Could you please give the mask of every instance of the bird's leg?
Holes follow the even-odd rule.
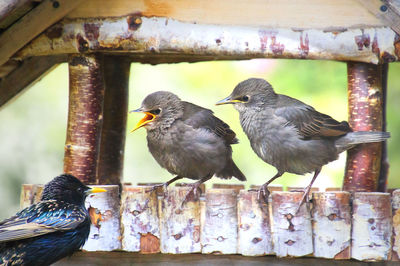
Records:
[[[166,182],[162,184],[154,185],[153,187],[146,191],[147,193],[152,192],[158,188],[163,187],[165,191],[169,185],[174,182],[183,178],[184,177],[179,176],[175,176],[175,177]]]
[[[315,169],[314,175],[309,185],[304,189],[304,193],[301,201],[297,209],[296,214],[297,214],[300,209],[300,208],[302,205],[304,203],[309,201],[309,193],[314,182],[319,174],[321,170],[322,169],[317,169],[316,171]]]
[[[283,172],[279,172],[278,170],[278,172],[275,176],[270,179],[265,183],[262,185],[258,191],[258,200],[262,199],[261,198],[261,194],[263,194],[263,198],[266,203],[268,204],[268,200],[269,192],[267,186],[276,179],[283,175]]]
[[[182,208],[183,206],[186,202],[190,201],[190,194],[193,193],[193,199],[198,199],[201,192],[199,194],[198,192],[200,185],[210,179],[211,179],[212,175],[208,175],[208,176],[202,178],[198,181],[192,184],[189,184],[189,185],[191,188],[187,193],[181,205]]]

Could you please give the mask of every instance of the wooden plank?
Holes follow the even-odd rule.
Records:
[[[393,226],[393,241],[392,260],[396,261],[400,261],[400,189],[398,189],[392,192],[392,202],[393,220],[392,218]]]
[[[274,251],[278,257],[293,256],[305,256],[313,253],[312,229],[311,224],[311,218],[308,206],[304,203],[298,211],[298,207],[302,198],[303,194],[302,192],[272,192],[271,196],[272,198],[272,214],[273,224],[272,228]]]
[[[238,253],[247,256],[260,256],[273,253],[272,238],[268,207],[266,203],[258,200],[258,195],[257,191],[252,191],[240,190],[238,197],[237,209],[238,215]]]
[[[212,186],[212,188],[221,189],[234,189],[236,193],[239,193],[239,191],[244,189],[245,188],[244,184],[224,184],[214,183]]]
[[[363,6],[368,10],[380,20],[381,20],[383,24],[392,28],[396,33],[400,35],[400,7],[396,5],[395,0],[387,0],[383,1],[377,0],[358,0],[362,6]]]
[[[37,57],[29,58],[25,60],[14,70],[5,77],[0,80],[0,108],[1,108],[12,99],[19,95],[28,88],[33,85],[45,75],[49,72],[60,63],[66,60],[66,56],[62,56],[51,56]]]
[[[24,15],[30,10],[34,7],[33,0],[3,0],[1,1],[0,2],[0,30],[4,30],[18,19]]]
[[[311,28],[320,29],[330,27],[336,28],[359,27],[360,25],[379,26],[383,26],[382,22],[373,15],[368,12],[362,5],[355,0],[282,0],[278,1],[270,0],[250,0],[246,1],[236,0],[207,0],[209,1],[197,0],[188,1],[182,0],[171,0],[167,1],[159,0],[138,0],[134,1],[128,0],[88,0],[85,4],[80,6],[68,14],[68,18],[80,18],[113,17],[124,16],[128,14],[139,14],[149,17],[166,17],[177,20],[188,22],[194,22],[202,24],[237,25],[248,26],[259,26],[277,28],[277,27],[298,28]]]
[[[317,192],[313,194],[313,208],[312,212],[313,220],[313,232],[314,252],[314,256],[318,257],[334,259],[350,259],[351,255],[350,251],[351,237],[351,217],[350,196],[349,192]]]
[[[153,193],[145,192],[152,187],[148,186],[135,187],[133,186],[124,186],[122,196],[121,213],[122,249],[126,251],[135,252],[139,252],[146,254],[156,253],[160,252],[160,236],[158,210],[158,203],[156,190]]]
[[[173,254],[192,253],[201,252],[200,235],[200,204],[198,199],[192,200],[183,204],[182,203],[186,195],[191,189],[191,187],[178,187],[170,186],[165,196],[161,201],[161,205],[159,209],[160,218],[161,252]]]
[[[103,185],[101,186],[90,186],[94,187],[106,188],[107,192],[103,193],[92,194],[87,197],[85,202],[85,206],[88,210],[92,222],[88,239],[82,248],[83,250],[90,251],[109,251],[121,249],[120,218],[120,211],[119,185]]]
[[[353,259],[365,261],[378,261],[387,260],[390,258],[392,249],[391,245],[392,231],[392,211],[390,197],[390,193],[366,192],[355,192],[353,200],[353,213],[352,222],[353,226],[352,231],[352,248],[351,255]]]
[[[43,2],[11,26],[4,32],[0,36],[0,65],[4,64],[16,52],[38,35],[50,26],[62,18],[72,10],[81,4],[84,0],[60,0],[56,1],[48,0],[44,0]]]
[[[206,191],[205,208],[205,212],[204,223],[202,227],[201,237],[202,249],[202,253],[209,254],[209,253],[220,254],[237,254],[237,248],[238,227],[237,210],[237,192],[233,189],[217,189],[213,188]]]
[[[377,63],[397,61],[400,55],[400,45],[395,46],[396,34],[389,28],[379,28],[367,27],[360,29],[301,30],[292,28],[280,28],[250,27],[226,25],[214,25],[184,22],[165,18],[149,18],[133,15],[125,17],[76,20],[65,20],[55,25],[39,36],[14,56],[18,59],[33,56],[53,54],[111,52],[128,53],[142,61],[147,57],[175,58],[175,62],[179,62],[182,57],[193,61],[227,59],[274,58],[321,59],[359,61],[377,64]]]

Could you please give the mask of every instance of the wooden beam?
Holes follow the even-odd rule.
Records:
[[[67,134],[65,146],[64,165],[64,172],[75,176],[86,184],[99,184],[96,174],[98,164],[101,130],[103,118],[104,83],[101,56],[97,55],[74,55],[69,58],[69,82],[70,86]]]
[[[34,7],[33,0],[3,0],[1,1],[0,2],[0,29],[4,30],[6,28],[13,23],[18,19],[24,15],[30,10]]]
[[[37,57],[29,58],[25,60],[14,70],[5,77],[0,80],[0,108],[1,108],[12,99],[21,94],[25,90],[34,84],[50,71],[57,65],[67,59],[62,55],[58,56],[49,56]]]
[[[400,35],[400,6],[393,0],[358,0],[361,4],[380,20],[381,20],[383,24],[392,28],[396,33]]]
[[[103,119],[101,134],[100,154],[99,156],[97,177],[100,184],[109,184],[120,185],[123,173],[125,138],[128,107],[129,81],[130,65],[131,61],[127,57],[104,55],[104,68],[105,89]]]
[[[342,60],[375,63],[398,61],[400,56],[400,45],[395,46],[396,34],[390,28],[380,27],[376,28],[346,29],[302,30],[287,28],[248,27],[227,25],[213,25],[183,22],[166,18],[148,18],[134,15],[125,17],[112,18],[65,20],[53,26],[45,33],[38,37],[17,54],[15,58],[23,58],[31,56],[70,53],[110,52],[127,53],[139,56],[171,56],[180,57],[184,55],[195,57],[206,57],[215,60],[222,58],[233,60],[255,58],[282,58]]]
[[[16,52],[38,35],[50,26],[64,17],[64,16],[84,1],[82,0],[59,0],[55,1],[49,0],[45,0],[26,15],[19,20],[0,35],[0,65],[4,64]]]

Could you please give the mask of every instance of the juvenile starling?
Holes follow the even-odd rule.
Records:
[[[159,91],[149,95],[144,99],[140,108],[130,112],[141,112],[145,113],[145,117],[141,119],[132,132],[141,127],[145,127],[147,131],[147,139],[149,151],[160,165],[176,176],[176,177],[159,186],[167,186],[173,182],[185,177],[199,181],[191,184],[192,188],[186,196],[184,202],[188,200],[188,195],[192,192],[197,196],[199,186],[204,182],[210,179],[214,174],[219,177],[225,179],[229,179],[233,176],[242,181],[246,181],[245,177],[232,160],[232,151],[231,144],[239,143],[235,133],[230,129],[228,125],[213,115],[212,111],[182,100],[172,93],[164,91]]]
[[[84,200],[88,194],[107,191],[100,188],[90,188],[81,183],[78,179],[71,175],[64,174],[54,178],[54,179],[45,185],[42,196],[41,201],[26,208],[10,218],[0,222],[0,265],[49,265],[69,255],[80,248],[85,242],[88,237],[90,228],[90,217],[84,205]]]
[[[338,159],[338,154],[353,147],[358,144],[383,141],[391,136],[386,132],[353,132],[347,121],[339,122],[328,116],[317,111],[312,107],[291,97],[275,93],[271,85],[263,79],[252,78],[239,83],[234,89],[230,96],[218,102],[217,105],[224,104],[233,104],[235,109],[239,111],[241,125],[249,140],[254,151],[261,159],[277,168],[278,173],[259,188],[258,197],[261,198],[261,192],[266,200],[268,196],[267,186],[274,180],[286,172],[302,175],[306,173],[315,172],[309,185],[305,188],[303,197],[300,205],[304,202],[323,165]]]

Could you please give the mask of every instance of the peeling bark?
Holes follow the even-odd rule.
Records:
[[[392,195],[392,203],[393,219],[392,217],[393,225],[393,247],[392,260],[396,261],[400,261],[400,190],[395,190]]]
[[[242,184],[222,184],[214,183],[212,187],[212,188],[219,189],[234,189],[236,193],[239,193],[239,191],[244,189],[246,187]]]
[[[137,252],[139,251],[144,254],[155,253],[160,252],[160,235],[158,211],[158,203],[156,190],[151,193],[145,192],[152,187],[147,186],[137,187],[129,186],[125,186],[122,195],[121,217],[122,241],[122,249],[126,251]]]
[[[334,259],[350,259],[351,229],[351,217],[350,196],[350,192],[332,192],[328,193],[324,192],[320,192],[316,193],[313,193],[313,222],[314,256],[318,257]]]
[[[273,253],[272,238],[268,207],[266,203],[257,199],[258,191],[251,191],[241,190],[238,196],[238,201],[237,205],[238,211],[238,253],[247,256],[260,256]]]
[[[353,213],[352,222],[353,226],[352,231],[352,250],[351,255],[353,259],[365,261],[377,261],[388,260],[391,254],[392,222],[391,224],[392,211],[390,197],[390,193],[380,193],[359,192],[354,193],[353,206]]]
[[[201,239],[202,247],[202,253],[227,254],[236,254],[237,252],[238,223],[237,210],[237,192],[233,189],[208,189],[206,195],[205,203],[204,224],[202,227]]]
[[[99,154],[102,120],[103,122],[103,113],[104,85],[101,59],[99,55],[74,55],[69,58],[69,70],[70,84],[68,122],[64,161],[64,172],[75,176],[86,184],[99,184],[97,177],[97,165]]]
[[[348,84],[349,118],[349,123],[353,131],[382,131],[383,120],[382,111],[382,75],[381,66],[362,63],[348,63]],[[370,192],[377,191],[380,172],[381,163],[382,143],[370,143],[359,145],[348,151],[344,181],[343,186],[343,190],[350,191],[361,191]]]
[[[278,257],[293,256],[305,256],[313,253],[312,230],[310,213],[307,204],[303,204],[296,215],[296,212],[302,198],[303,194],[302,192],[272,192],[271,196],[272,198],[272,228],[274,251]]]
[[[119,187],[116,185],[105,185],[100,187],[106,189],[108,192],[92,194],[87,197],[85,202],[85,206],[88,210],[92,222],[88,239],[82,249],[88,251],[109,251],[121,249],[120,212]]]
[[[130,70],[130,61],[128,58],[119,56],[110,56],[104,55],[104,68],[105,90],[104,101],[103,120],[101,132],[101,140],[97,176],[98,184],[116,184],[120,185],[123,172],[124,153],[127,115],[128,109],[129,76]]]

